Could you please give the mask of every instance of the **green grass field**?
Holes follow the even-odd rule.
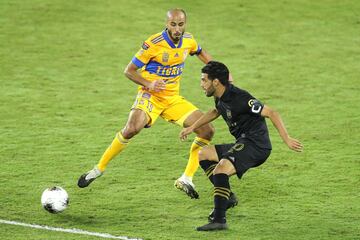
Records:
[[[0,219],[65,228],[72,228],[152,240],[165,239],[248,239],[252,240],[307,239],[360,239],[360,131],[360,2],[355,0],[239,1],[150,1],[122,1],[0,0]],[[228,211],[229,231],[202,233],[194,231],[195,227],[204,224],[212,206],[212,188],[201,170],[197,172],[194,180],[200,195],[200,200],[191,200],[173,187],[174,180],[182,174],[187,161],[188,150],[192,140],[183,143],[178,140],[179,128],[160,119],[151,129],[146,129],[132,141],[128,148],[110,164],[105,175],[86,189],[79,189],[76,185],[78,177],[94,165],[115,135],[125,123],[136,94],[136,86],[123,75],[123,69],[147,37],[163,29],[165,22],[165,12],[172,7],[184,7],[188,13],[188,30],[212,56],[228,65],[237,85],[248,90],[255,96],[281,113],[291,135],[301,140],[306,149],[300,154],[288,150],[272,125],[268,122],[274,149],[267,163],[250,171],[239,181],[235,177],[231,179],[232,188],[240,198],[239,206]],[[182,95],[205,111],[213,106],[213,99],[205,97],[199,85],[201,64],[195,57],[187,60],[182,82]],[[0,224],[0,239],[97,239],[101,238]],[[43,189],[55,185],[63,186],[70,195],[70,207],[62,214],[52,215],[41,209],[40,198]],[[214,122],[217,131],[213,143],[233,142],[224,122],[219,119]]]

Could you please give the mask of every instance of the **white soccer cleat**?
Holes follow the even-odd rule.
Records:
[[[103,172],[100,171],[96,165],[93,169],[86,173],[80,176],[79,180],[78,181],[78,185],[80,188],[84,188],[86,187],[93,181],[97,178],[101,176],[102,176]]]
[[[194,199],[198,199],[199,197],[199,195],[195,189],[195,185],[189,180],[183,177],[181,177],[175,181],[174,186],[178,189],[186,193],[190,198]]]

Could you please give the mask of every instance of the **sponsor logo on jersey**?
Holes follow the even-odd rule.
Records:
[[[251,111],[256,114],[259,114],[261,111],[263,106],[262,105],[258,100],[254,99],[250,99],[248,103],[248,104],[251,108]]]
[[[255,99],[250,99],[248,102],[249,107],[252,107],[253,103],[254,105]]]
[[[231,110],[227,109],[226,110],[226,114],[229,120],[230,119],[232,118]]]
[[[169,53],[165,52],[163,52],[162,59],[163,62],[168,62],[169,58]]]
[[[149,99],[150,99],[151,95],[150,93],[143,93],[142,96],[142,98]]]
[[[167,77],[173,77],[181,75],[183,70],[183,64],[175,66],[169,67],[171,66],[158,66],[156,72],[157,75]]]

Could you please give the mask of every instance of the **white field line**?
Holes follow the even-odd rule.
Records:
[[[64,232],[69,233],[86,235],[112,239],[132,240],[142,240],[138,238],[131,238],[124,236],[116,236],[106,233],[104,233],[92,232],[79,229],[74,229],[76,228],[70,229],[60,228],[47,226],[32,224],[23,223],[21,222],[11,221],[0,219],[0,224],[6,224],[20,226],[47,230],[51,231]]]

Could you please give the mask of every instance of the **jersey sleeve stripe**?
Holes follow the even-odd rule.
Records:
[[[183,35],[183,37],[188,38],[193,38],[192,34],[191,34],[187,32],[186,31]]]
[[[152,43],[155,44],[165,39],[163,37],[162,35],[159,36],[151,40]]]
[[[153,44],[156,44],[164,40],[162,37],[161,39],[155,40],[157,41],[152,41]]]
[[[143,67],[145,64],[146,63],[144,63],[137,58],[135,57],[133,57],[132,62],[133,63],[139,68]]]

